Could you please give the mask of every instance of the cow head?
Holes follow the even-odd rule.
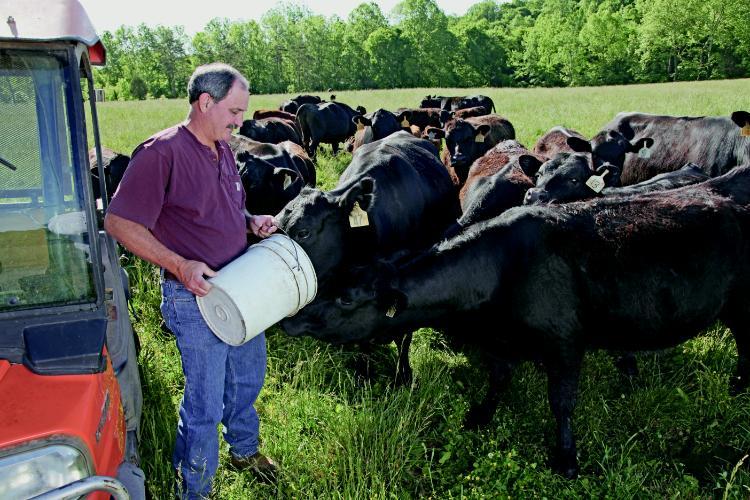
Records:
[[[490,131],[490,126],[485,124],[475,127],[470,123],[459,118],[448,123],[445,128],[445,134],[446,146],[450,154],[451,166],[457,170],[467,170],[473,161],[484,154],[489,149],[484,140]]]
[[[286,205],[277,218],[280,227],[307,252],[315,268],[321,287],[333,277],[331,273],[349,260],[363,257],[362,252],[374,252],[375,248],[359,245],[364,233],[372,230],[373,218],[370,216],[369,226],[352,228],[350,217],[356,207],[369,215],[375,195],[375,181],[370,177],[363,177],[348,185],[330,192],[324,192],[311,188],[304,188],[296,198]]]
[[[435,108],[440,106],[442,99],[441,97],[428,95],[422,99],[420,103],[419,108]]]
[[[650,148],[654,142],[652,138],[642,138],[633,143],[629,142],[620,132],[613,130],[605,130],[598,134],[589,142],[574,136],[567,138],[567,144],[576,152],[585,152],[590,153],[593,167],[596,170],[605,163],[610,163],[622,169],[625,161],[625,157],[627,153],[637,153],[644,148]]]
[[[742,129],[744,136],[746,133],[750,134],[750,113],[743,111],[734,111],[731,116],[732,121],[739,127]]]
[[[528,190],[524,198],[524,204],[563,203],[587,199],[597,196],[598,192],[587,183],[592,176],[601,176],[605,187],[611,187],[619,184],[621,170],[612,164],[603,164],[595,171],[591,170],[587,155],[579,153],[560,153],[553,159],[548,161],[542,165],[537,173],[537,182],[534,188]]]
[[[246,193],[246,207],[249,212],[255,214],[276,214],[291,200],[299,193],[303,185],[303,181],[297,172],[291,169],[278,167],[261,158],[246,152],[237,154],[237,164],[242,183]]]
[[[444,127],[449,121],[453,119],[455,115],[454,111],[445,110],[441,110],[440,112],[439,119],[441,126]]]
[[[395,288],[395,267],[379,260],[375,265],[353,268],[348,271],[339,286],[320,295],[296,315],[281,322],[282,327],[289,336],[307,335],[332,343],[347,343],[369,339],[380,334],[387,334],[389,329],[398,325],[399,320],[398,315],[407,308],[407,297]]]

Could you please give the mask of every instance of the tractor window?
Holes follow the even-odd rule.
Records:
[[[66,52],[2,49],[0,53],[0,184],[0,312],[46,305],[59,305],[92,302],[96,300],[89,246],[89,238],[83,192],[82,159],[71,139],[72,134],[81,133],[72,100],[77,97],[70,85],[71,78],[78,78],[77,67],[72,73],[68,67]]]

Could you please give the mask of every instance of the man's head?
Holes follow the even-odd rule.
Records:
[[[243,121],[244,113],[247,109],[249,96],[248,83],[241,73],[231,66],[221,63],[212,63],[197,67],[188,83],[188,94],[191,107],[191,119],[199,122],[202,129],[209,140],[228,140],[233,129],[241,126]]]

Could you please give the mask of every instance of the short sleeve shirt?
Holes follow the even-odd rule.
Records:
[[[209,147],[201,143],[182,123],[158,133],[137,147],[108,208],[108,212],[145,226],[165,246],[186,259],[202,261],[216,271],[244,251],[247,245],[246,222],[244,214],[245,194],[231,150],[224,141],[215,142],[218,158]]]

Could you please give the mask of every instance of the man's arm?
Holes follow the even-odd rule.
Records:
[[[212,286],[204,279],[204,275],[212,277],[217,273],[201,261],[187,260],[169,249],[159,242],[145,226],[108,212],[104,221],[104,227],[107,232],[134,254],[146,260],[171,272],[193,293],[199,296],[205,296]]]

